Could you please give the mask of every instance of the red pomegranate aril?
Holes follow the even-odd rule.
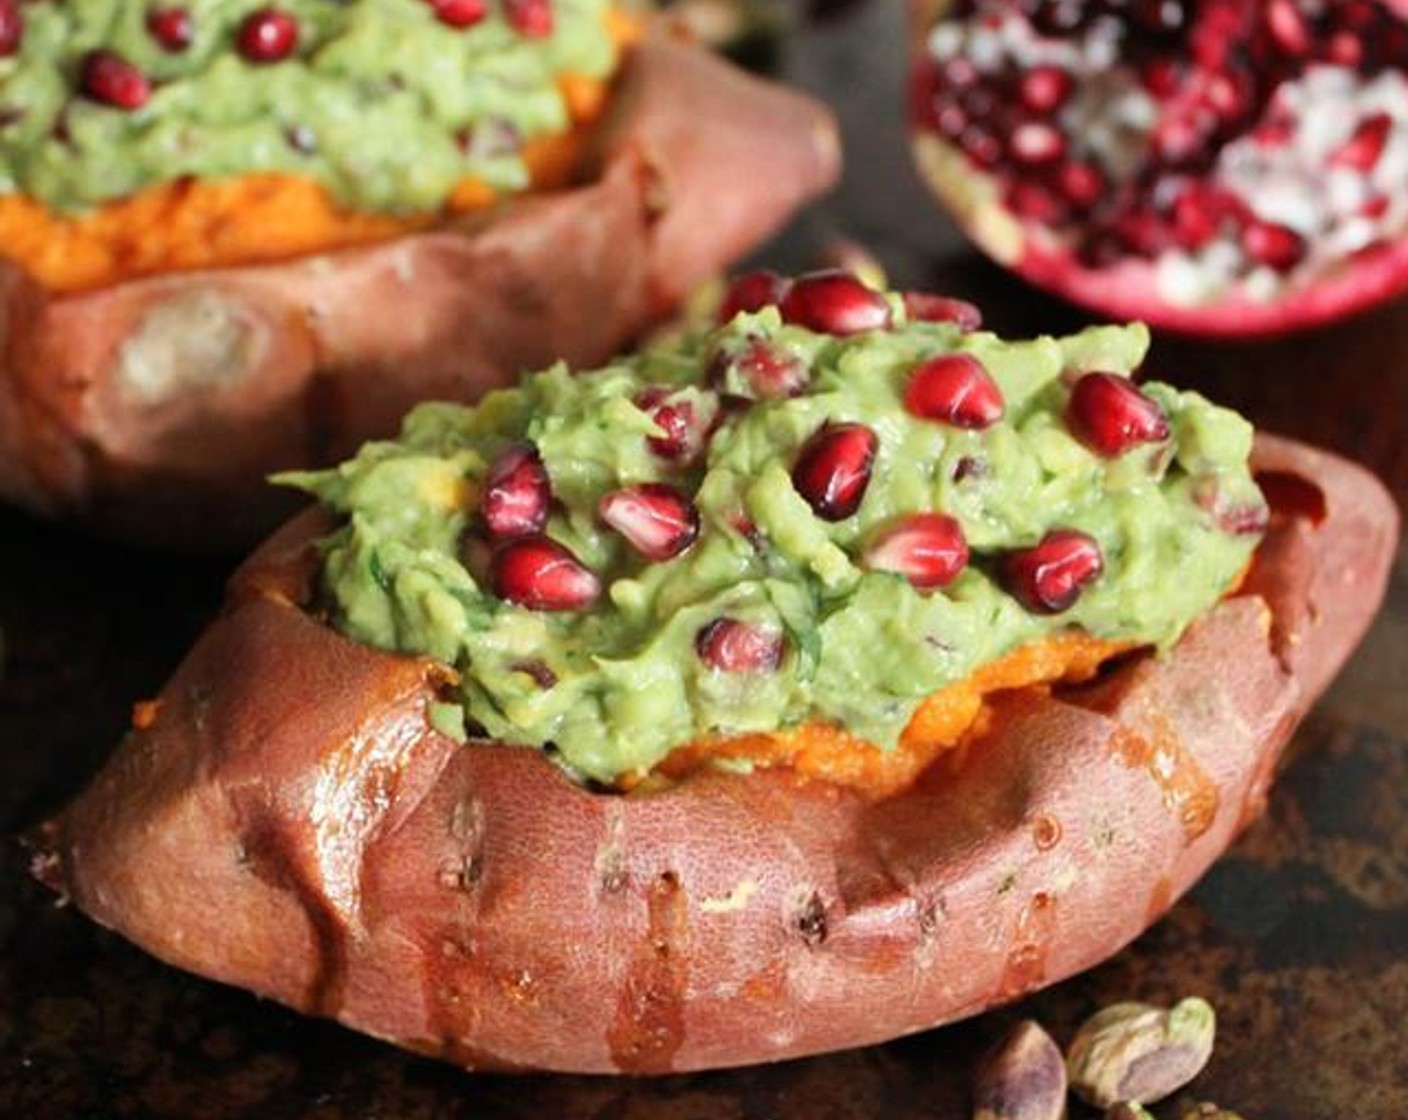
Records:
[[[1076,530],[1059,529],[1049,533],[1035,546],[1006,554],[999,568],[1003,587],[1028,610],[1037,614],[1058,614],[1070,609],[1086,587],[1100,576],[1105,565],[1098,543],[1092,537]]]
[[[1173,205],[1172,214],[1174,238],[1185,249],[1195,250],[1204,246],[1218,234],[1223,218],[1223,209],[1219,201],[1208,191],[1198,188],[1190,188],[1178,196]]]
[[[787,293],[788,281],[778,274],[769,270],[758,270],[737,276],[728,286],[719,309],[718,320],[719,324],[726,324],[742,313],[755,313],[765,307],[779,305]]]
[[[954,518],[940,514],[919,514],[904,518],[885,529],[865,552],[864,565],[871,570],[893,572],[904,576],[918,589],[927,590],[945,587],[951,584],[968,564],[969,552],[961,527]]]
[[[1074,82],[1069,73],[1054,65],[1042,65],[1034,68],[1022,76],[1018,89],[1018,97],[1023,105],[1037,114],[1050,114],[1066,102],[1074,87]]]
[[[1351,32],[1338,32],[1330,36],[1324,51],[1326,60],[1346,67],[1358,67],[1363,62],[1364,50],[1362,41]]]
[[[883,294],[867,286],[852,273],[842,270],[828,270],[807,274],[797,279],[783,298],[780,308],[785,322],[821,333],[846,336],[868,331],[889,329],[892,319],[890,305]]]
[[[666,561],[683,553],[697,538],[700,527],[699,512],[689,497],[673,487],[658,483],[646,483],[623,488],[606,494],[600,501],[598,512],[604,522],[619,533],[641,554],[652,561]]]
[[[146,26],[149,33],[164,50],[174,53],[183,51],[189,47],[194,38],[194,24],[190,13],[186,8],[175,7],[171,8],[156,8],[149,11],[146,18]]]
[[[592,605],[601,594],[601,581],[564,546],[548,537],[538,535],[513,539],[496,550],[490,563],[490,582],[493,593],[505,601],[534,610],[545,611],[580,610]]]
[[[140,70],[113,52],[106,50],[94,50],[85,57],[80,80],[83,92],[91,99],[126,111],[136,110],[146,103],[151,93],[151,83]]]
[[[1013,159],[1020,163],[1029,164],[1053,163],[1063,157],[1067,149],[1064,138],[1058,130],[1043,122],[1026,122],[1016,126],[1009,139],[1009,150]]]
[[[951,322],[964,331],[975,331],[982,327],[982,315],[978,308],[967,301],[920,292],[905,292],[903,298],[906,314],[911,321],[922,322]]]
[[[552,495],[549,475],[535,447],[530,444],[515,444],[507,448],[496,457],[486,478],[481,513],[488,531],[496,540],[540,534],[546,526]]]
[[[1304,239],[1296,232],[1285,226],[1274,223],[1254,220],[1242,231],[1241,244],[1244,253],[1253,261],[1279,271],[1287,271],[1304,259],[1308,248]]]
[[[1062,165],[1057,175],[1057,185],[1062,195],[1073,205],[1081,209],[1089,209],[1105,195],[1108,185],[1102,172],[1092,164],[1081,162],[1070,162]]]
[[[1296,0],[1268,0],[1264,20],[1272,39],[1284,54],[1298,58],[1307,54],[1312,40]]]
[[[810,369],[802,358],[763,339],[752,339],[734,360],[734,366],[740,372],[759,399],[782,399],[797,396],[805,390],[810,381]]]
[[[1329,159],[1332,165],[1368,173],[1376,167],[1384,151],[1389,133],[1393,125],[1393,118],[1387,112],[1379,112],[1362,121],[1351,136]]]
[[[237,43],[240,54],[249,61],[261,64],[273,63],[284,60],[293,54],[297,47],[299,39],[299,27],[295,18],[287,12],[271,7],[258,10],[250,14],[240,27]]]
[[[781,665],[784,649],[783,635],[778,631],[729,617],[723,617],[714,620],[701,629],[696,636],[696,651],[702,662],[711,669],[731,673],[754,673],[775,671]]]
[[[483,21],[488,15],[488,0],[429,0],[438,20],[447,26],[460,29],[471,27]]]
[[[23,41],[24,28],[23,19],[19,9],[18,0],[0,0],[0,57],[10,57],[17,53]]]
[[[1166,416],[1158,403],[1143,393],[1126,377],[1095,371],[1080,377],[1072,387],[1066,410],[1066,420],[1073,433],[1090,449],[1105,457],[1116,457],[1141,444],[1161,442],[1169,438],[1170,430]]]
[[[689,400],[669,401],[670,391],[663,388],[653,388],[640,392],[634,400],[635,406],[646,413],[663,434],[646,436],[646,444],[652,453],[663,460],[679,466],[689,466],[697,461],[706,447],[708,435],[693,403]]]
[[[921,419],[941,422],[964,429],[977,430],[986,428],[1003,418],[1005,404],[1001,391],[981,362],[971,354],[957,353],[934,357],[920,364],[913,373],[907,386],[904,401],[907,412]]]
[[[543,38],[551,35],[554,29],[554,14],[550,0],[503,0],[506,14],[510,23],[519,34],[531,38]]]
[[[879,440],[871,429],[860,423],[841,423],[822,427],[803,445],[792,472],[792,481],[797,491],[809,504],[817,516],[826,521],[841,521],[853,515],[859,507],[870,482]]]
[[[993,168],[1002,160],[1003,148],[1000,140],[986,128],[977,124],[970,124],[958,138],[959,145],[970,159],[980,167],[987,169]]]
[[[1184,68],[1181,63],[1174,59],[1161,57],[1153,59],[1146,64],[1140,74],[1140,80],[1145,89],[1161,101],[1168,101],[1178,92],[1184,80]]]
[[[1045,225],[1059,224],[1067,216],[1068,208],[1064,200],[1053,192],[1030,180],[1019,180],[1011,184],[1006,193],[1005,200],[1008,206],[1019,218]]]
[[[1215,74],[1208,79],[1204,92],[1204,98],[1208,106],[1223,120],[1234,120],[1240,118],[1247,111],[1253,92],[1249,75],[1241,71]]]

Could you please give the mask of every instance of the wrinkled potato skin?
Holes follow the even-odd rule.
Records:
[[[654,1073],[761,1062],[870,1043],[970,1015],[1096,964],[1133,939],[1178,899],[1262,807],[1281,745],[1363,633],[1382,594],[1397,534],[1397,510],[1381,486],[1361,469],[1293,443],[1261,438],[1258,467],[1306,479],[1312,507],[1279,512],[1241,595],[1221,604],[1162,659],[1136,657],[1082,689],[1014,692],[999,699],[991,732],[900,795],[874,804],[825,784],[799,784],[781,772],[700,775],[664,792],[609,797],[574,786],[539,752],[486,744],[459,746],[429,728],[426,712],[447,674],[442,666],[353,644],[299,608],[311,596],[320,514],[302,516],[270,540],[233,579],[227,612],[202,638],[162,695],[155,724],[128,739],[89,790],[48,831],[44,876],[85,911],[166,961],[467,1067]]]
[[[691,286],[740,257],[837,178],[840,153],[831,117],[813,102],[657,32],[635,49],[620,78],[581,186],[522,199],[448,227],[371,246],[267,265],[165,275],[52,299],[16,267],[0,262],[0,498],[142,543],[209,550],[250,544],[292,506],[292,499],[263,483],[270,471],[327,463],[372,438],[392,434],[409,406],[428,397],[470,400],[526,371],[563,359],[581,367],[601,363],[676,305]]]

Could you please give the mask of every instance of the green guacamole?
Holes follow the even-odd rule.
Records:
[[[554,0],[552,35],[529,37],[510,27],[498,0],[491,0],[483,21],[462,30],[439,21],[429,0],[282,0],[274,7],[297,20],[298,48],[282,62],[250,63],[236,48],[245,18],[269,6],[261,0],[67,0],[21,5],[24,31],[17,55],[0,59],[0,193],[23,193],[62,211],[77,212],[183,176],[215,181],[254,172],[289,173],[318,181],[343,205],[366,211],[401,213],[438,209],[459,182],[471,177],[504,192],[529,186],[522,142],[565,129],[571,119],[555,80],[566,74],[602,77],[614,70],[617,50],[603,21],[609,0]],[[88,51],[113,51],[151,81],[151,97],[137,109],[126,110],[83,95],[80,74]],[[181,51],[165,48],[146,26],[150,10],[179,7],[189,12],[192,41]]]
[[[332,622],[352,638],[389,650],[432,654],[459,669],[463,724],[506,742],[549,748],[574,774],[601,781],[647,772],[675,747],[700,736],[774,730],[810,720],[830,721],[890,748],[923,698],[1020,644],[1073,627],[1107,638],[1166,646],[1228,590],[1252,554],[1257,534],[1236,531],[1217,510],[1265,510],[1247,466],[1253,429],[1236,414],[1158,383],[1143,388],[1166,412],[1170,438],[1104,459],[1071,434],[1063,417],[1073,375],[1094,370],[1126,374],[1142,362],[1149,337],[1142,326],[1092,328],[1071,338],[1009,341],[943,324],[907,321],[901,299],[890,295],[895,321],[891,329],[838,338],[784,324],[772,307],[585,374],[556,367],[467,407],[427,403],[408,415],[399,441],[373,443],[335,470],[284,478],[314,494],[344,522],[326,542],[322,586]],[[524,439],[538,448],[556,499],[546,531],[602,579],[603,595],[588,609],[545,612],[504,603],[470,573],[481,524],[476,499],[495,455]],[[865,423],[879,438],[870,483],[855,514],[833,522],[819,517],[794,485],[792,469],[805,442],[826,423]],[[1099,542],[1105,568],[1068,610],[1034,614],[1004,589],[1002,558],[1059,528],[1080,530]],[[905,388],[920,361],[954,350],[977,356],[1003,392],[1006,416],[986,430],[964,430],[906,412]],[[664,481],[695,497],[702,528],[692,546],[672,560],[649,562],[597,515],[601,496],[621,486]],[[958,519],[972,559],[953,584],[921,591],[902,575],[866,567],[867,544],[903,516],[936,510]],[[665,386],[674,402],[725,398],[708,451],[694,467],[663,460],[646,441],[662,433],[636,399],[649,386]],[[724,671],[701,660],[700,635],[719,618],[737,619],[785,636],[780,664],[761,671]],[[811,371],[807,389],[791,399],[752,399],[730,358],[761,339],[797,358]],[[441,727],[461,727],[459,710],[437,712]]]

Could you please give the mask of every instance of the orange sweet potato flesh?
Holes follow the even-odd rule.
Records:
[[[161,272],[273,262],[383,240],[437,224],[445,215],[432,213],[403,216],[357,212],[340,206],[326,189],[314,181],[286,174],[262,173],[209,182],[187,178],[149,188],[79,215],[61,214],[24,195],[0,195],[0,243],[6,256],[54,293],[81,291]],[[563,133],[531,140],[523,153],[536,190],[565,188],[579,165],[591,126],[606,105],[607,82],[583,76],[566,75],[558,80],[573,126]],[[445,214],[460,214],[489,207],[497,200],[494,190],[471,178],[459,184],[446,204]],[[640,39],[640,23],[615,10],[608,15],[608,31],[622,50]]]
[[[674,307],[694,284],[728,265],[778,228],[797,207],[832,184],[840,162],[833,120],[811,99],[741,72],[699,48],[653,33],[631,51],[582,162],[578,185],[522,198],[384,243],[261,265],[163,274],[75,294],[55,296],[16,266],[0,264],[0,498],[139,542],[209,550],[251,542],[291,507],[291,501],[263,483],[269,471],[333,462],[366,440],[393,432],[409,405],[426,398],[471,400],[525,371],[563,359],[582,367],[602,362]]]
[[[1397,537],[1397,509],[1380,484],[1360,469],[1301,445],[1261,437],[1257,467],[1294,476],[1323,498],[1322,516],[1281,508],[1240,595],[1220,604],[1163,657],[1133,656],[1084,687],[1009,691],[993,698],[988,725],[901,792],[879,800],[776,768],[743,775],[705,770],[663,790],[611,796],[576,787],[539,751],[446,740],[427,721],[448,670],[426,659],[391,656],[346,640],[300,608],[313,587],[318,517],[301,517],[264,545],[232,581],[227,611],[197,644],[157,702],[80,800],[46,829],[38,873],[91,916],[171,963],[466,1067],[657,1073],[762,1062],[875,1042],[973,1014],[1094,965],[1157,920],[1261,810],[1281,745],[1367,628],[1383,592]]]
[[[823,780],[875,799],[890,796],[908,787],[942,752],[961,746],[968,735],[984,727],[991,715],[991,695],[1007,690],[1088,681],[1104,662],[1131,648],[1130,644],[1101,640],[1077,631],[1053,636],[1020,647],[923,700],[893,750],[884,750],[831,724],[808,723],[789,730],[691,742],[673,751],[660,766],[660,774],[672,779],[687,777],[717,759],[746,760],[757,766],[783,766],[805,778]]]

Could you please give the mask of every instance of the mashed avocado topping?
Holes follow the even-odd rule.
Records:
[[[387,650],[431,655],[457,667],[464,724],[505,742],[547,748],[576,775],[605,782],[647,772],[683,743],[825,721],[889,748],[924,698],[1020,645],[1075,627],[1101,638],[1168,646],[1237,581],[1265,525],[1265,504],[1247,470],[1253,430],[1236,414],[1159,383],[1131,389],[1149,340],[1143,326],[1092,328],[1070,338],[1017,341],[910,317],[900,295],[884,295],[886,327],[836,335],[770,305],[588,373],[551,368],[470,408],[430,403],[411,412],[397,441],[368,444],[356,458],[328,471],[284,477],[317,496],[343,523],[324,543],[323,594],[332,623],[351,637]],[[952,354],[987,377],[938,420],[935,403]],[[458,729],[459,711],[434,712],[437,727]],[[973,401],[984,396],[989,415],[974,418]]]
[[[77,212],[183,176],[215,181],[254,172],[286,173],[319,181],[340,203],[357,210],[400,213],[439,209],[461,181],[474,180],[505,193],[529,186],[523,144],[567,129],[572,118],[558,80],[566,76],[605,77],[615,68],[617,49],[606,22],[609,0],[282,0],[274,6],[251,0],[68,0],[20,5],[17,28],[0,31],[0,192],[27,195],[59,211]]]

